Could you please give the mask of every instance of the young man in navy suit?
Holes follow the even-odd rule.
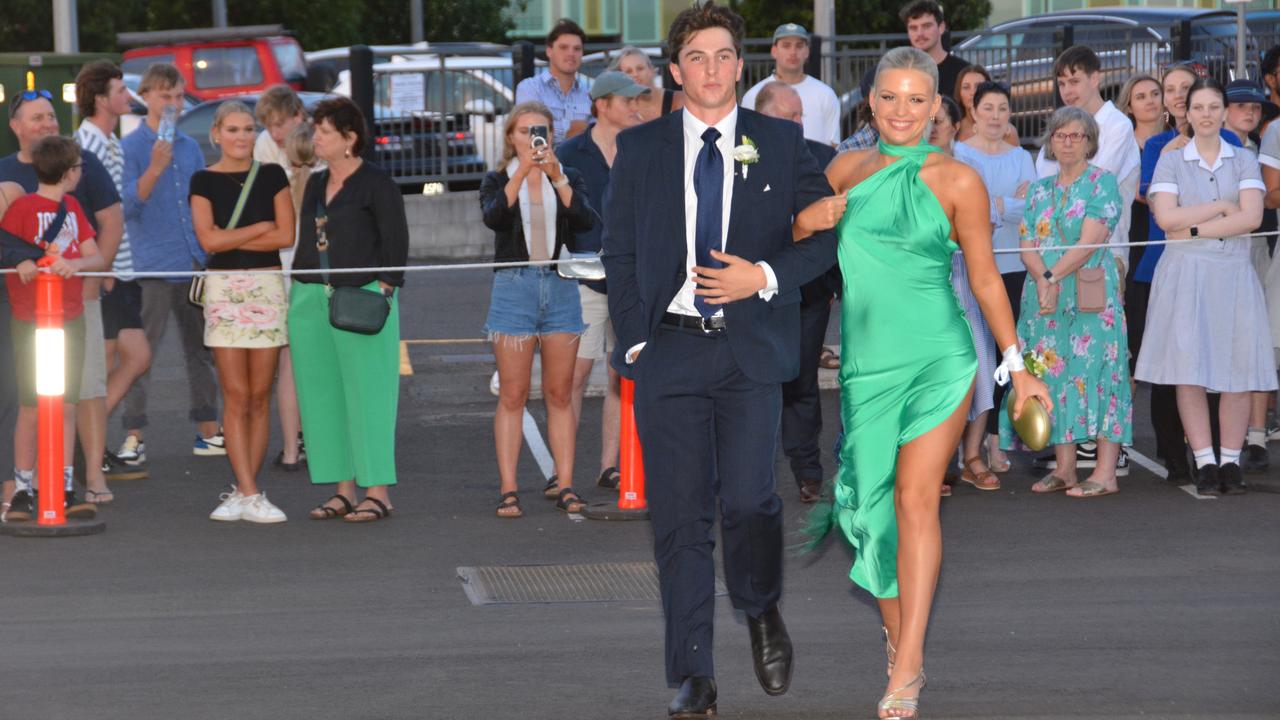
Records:
[[[730,9],[711,3],[681,12],[669,31],[673,77],[684,86],[686,108],[624,132],[617,139],[603,243],[610,310],[618,340],[612,364],[636,383],[635,412],[646,465],[647,489],[666,623],[666,669],[669,683],[680,688],[668,711],[671,717],[700,718],[715,712],[716,692],[712,651],[714,604],[713,526],[720,507],[726,584],[734,607],[746,613],[756,675],[768,695],[784,694],[790,684],[792,647],[779,611],[782,558],[782,502],[776,493],[773,469],[781,411],[781,384],[799,373],[800,286],[827,271],[835,262],[835,236],[828,231],[793,242],[792,216],[833,192],[804,141],[801,126],[737,108],[736,86],[742,71],[743,20]]]

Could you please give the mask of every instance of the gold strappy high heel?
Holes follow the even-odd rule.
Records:
[[[896,655],[896,650],[891,643],[887,627],[882,626],[885,643],[885,648],[887,660],[887,676],[891,676],[893,670],[895,665]]]
[[[878,704],[877,709],[879,718],[907,718],[911,719],[918,718],[919,698],[919,693],[924,689],[926,682],[925,672],[921,669],[920,673],[911,681],[905,685],[885,695]],[[918,685],[917,694],[915,698],[899,698],[898,695]],[[909,715],[885,715],[893,712],[909,712]]]

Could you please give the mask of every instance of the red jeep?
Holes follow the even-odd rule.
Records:
[[[152,63],[165,62],[175,65],[184,78],[187,92],[202,100],[260,92],[273,85],[286,83],[298,90],[304,90],[307,83],[307,65],[300,45],[279,26],[262,26],[175,30],[117,34],[120,47],[131,47],[123,53],[122,69],[126,73],[143,74]]]

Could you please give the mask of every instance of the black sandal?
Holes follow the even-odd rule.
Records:
[[[603,470],[597,481],[597,486],[608,489],[616,490],[619,487],[621,478],[617,467],[610,467]]]
[[[340,494],[336,494],[309,512],[310,519],[322,520],[331,519],[344,516],[354,511],[354,507],[348,498]],[[327,503],[335,499],[339,500],[343,506],[342,510],[327,506]]]
[[[544,487],[543,494],[546,499],[551,500],[557,500],[559,493],[559,482],[558,475],[552,474]]]
[[[360,504],[367,502],[372,503],[378,507],[370,508],[356,508],[344,518],[344,522],[355,523],[373,522],[387,518],[391,515],[392,509],[376,498],[367,496]]]
[[[497,507],[496,512],[497,517],[504,519],[515,519],[523,516],[523,511],[520,505],[518,494],[516,491],[510,491],[503,494]],[[515,508],[515,512],[508,512],[504,514],[503,510],[507,508]],[[507,502],[508,499],[513,499],[513,502]]]
[[[561,510],[567,513],[575,513],[579,512],[587,506],[586,502],[571,488],[563,488],[559,493],[556,500],[556,507]]]

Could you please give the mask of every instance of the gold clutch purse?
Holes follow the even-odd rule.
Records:
[[[1041,451],[1049,445],[1051,430],[1051,420],[1048,412],[1038,398],[1033,397],[1023,406],[1021,416],[1014,420],[1014,410],[1017,405],[1016,394],[1011,387],[1006,395],[1006,405],[1005,410],[1012,426],[1024,444],[1032,451]]]

